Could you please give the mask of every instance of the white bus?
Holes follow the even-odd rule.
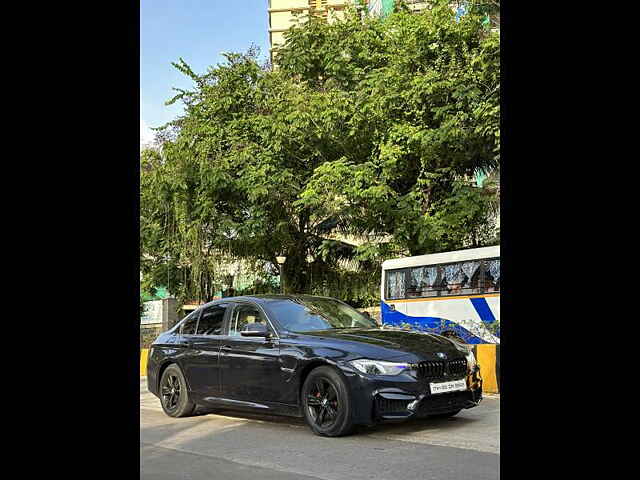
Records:
[[[381,319],[383,325],[397,326],[452,336],[470,344],[487,343],[499,343],[500,295],[500,246],[493,246],[387,260],[383,262],[381,288]]]

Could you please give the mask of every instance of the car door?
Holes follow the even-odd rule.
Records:
[[[183,341],[185,345],[185,353],[182,360],[185,375],[192,391],[202,398],[219,396],[221,391],[220,386],[220,364],[219,360],[220,346],[226,316],[228,308],[228,303],[221,303],[203,307],[196,326],[195,334],[183,335]]]
[[[254,303],[246,302],[233,304],[233,309],[227,318],[226,335],[222,340],[220,357],[221,367],[223,397],[242,401],[255,402],[265,401],[270,402],[277,402],[282,394],[283,380],[279,359],[279,341],[276,333],[262,309]],[[266,326],[272,337],[245,337],[241,335],[241,331],[250,327],[252,323],[260,323]]]

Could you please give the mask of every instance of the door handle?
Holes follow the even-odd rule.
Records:
[[[221,350],[226,351],[232,350],[232,347],[228,345],[223,345],[221,348]]]

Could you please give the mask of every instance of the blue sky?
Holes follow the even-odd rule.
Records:
[[[222,62],[221,51],[246,51],[252,43],[260,47],[262,59],[266,59],[268,55],[268,0],[141,0],[140,23],[140,63],[141,141],[149,141],[152,134],[147,128],[162,125],[179,115],[183,108],[179,105],[165,106],[164,102],[174,95],[172,88],[191,88],[192,82],[174,68],[170,63],[182,57],[197,73],[205,72],[207,67]]]

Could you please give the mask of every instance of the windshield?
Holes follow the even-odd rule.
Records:
[[[282,326],[289,331],[301,333],[319,330],[354,328],[377,328],[375,321],[363,315],[351,307],[335,300],[315,297],[299,298],[269,303],[268,307],[273,313]]]

